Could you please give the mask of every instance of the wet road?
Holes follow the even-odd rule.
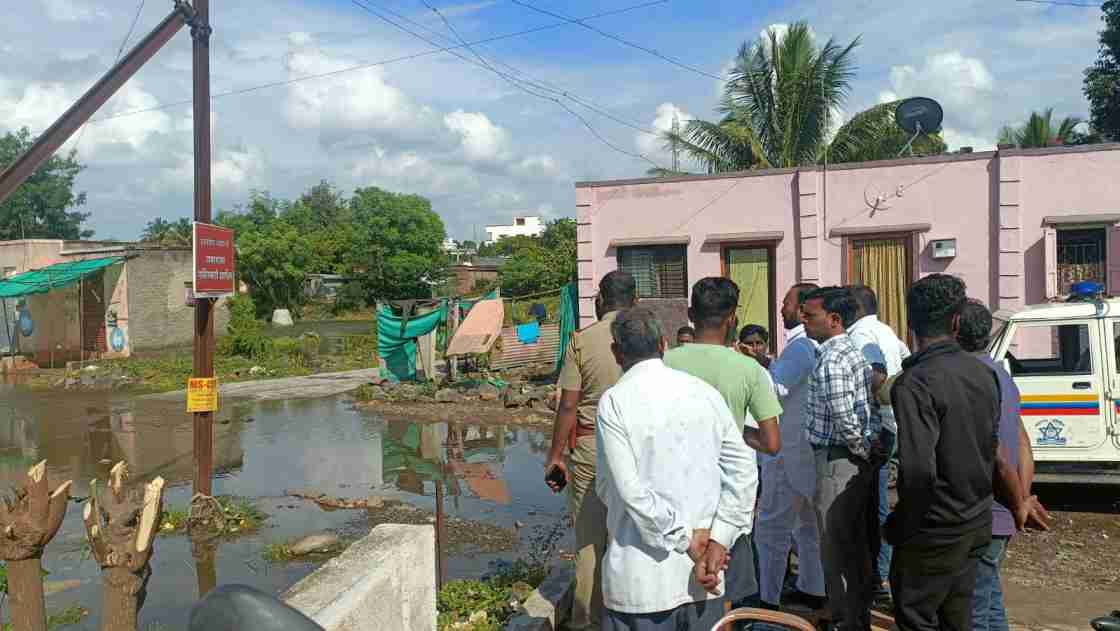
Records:
[[[479,553],[468,545],[448,557],[449,577],[479,576],[491,560],[523,555],[533,526],[550,527],[563,517],[564,499],[547,491],[540,479],[547,438],[538,432],[464,424],[422,425],[383,419],[367,411],[353,410],[344,396],[321,399],[258,402],[229,406],[219,413],[215,430],[215,494],[258,497],[257,505],[271,516],[262,532],[218,544],[215,550],[195,549],[184,535],[158,538],[147,599],[141,615],[141,629],[156,623],[163,629],[182,629],[191,604],[212,584],[245,583],[278,594],[315,568],[312,563],[269,564],[260,557],[264,545],[325,529],[355,534],[369,530],[365,511],[324,511],[309,502],[286,497],[285,490],[306,489],[346,498],[393,497],[434,511],[436,481],[445,483],[447,515],[509,529],[521,521],[521,549],[498,554]],[[164,505],[185,508],[190,498],[192,427],[179,402],[117,398],[110,394],[32,393],[7,386],[0,390],[0,487],[19,483],[30,465],[47,458],[52,485],[72,478],[74,495],[86,496],[91,478],[105,479],[114,461],[127,460],[136,482],[162,474],[169,484]],[[71,503],[61,532],[47,549],[43,562],[51,581],[82,579],[81,587],[48,597],[51,611],[76,602],[92,612],[82,625],[70,628],[96,629],[101,597],[99,570],[83,550],[84,534],[79,505]]]

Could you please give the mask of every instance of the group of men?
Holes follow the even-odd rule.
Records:
[[[776,360],[761,351],[767,332],[744,328],[748,342],[739,342],[739,289],[729,278],[703,278],[692,287],[689,311],[691,340],[669,351],[657,314],[638,304],[634,278],[623,272],[611,272],[601,280],[596,302],[598,322],[572,335],[560,379],[561,394],[545,479],[555,492],[567,487],[577,543],[575,593],[568,627],[617,630],[710,629],[729,608],[750,605],[773,609],[796,603],[820,611],[827,624],[851,631],[868,631],[873,599],[893,597],[896,622],[902,630],[1008,629],[997,572],[1011,534],[1028,523],[1045,528],[1046,512],[1029,493],[1033,462],[1019,418],[1019,396],[1011,377],[985,354],[992,318],[983,304],[968,300],[962,280],[938,273],[915,282],[905,300],[916,349],[913,355],[891,328],[879,320],[876,294],[867,287],[792,286],[780,305],[787,341]],[[899,473],[897,507],[888,510],[886,464],[897,449]],[[797,588],[784,589],[791,548],[797,550]]]

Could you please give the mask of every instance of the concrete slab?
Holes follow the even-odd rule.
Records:
[[[553,567],[549,574],[539,587],[527,598],[522,608],[522,612],[510,620],[505,627],[506,631],[557,631],[566,620],[570,611],[574,576],[574,566],[567,564]]]
[[[300,377],[269,379],[219,384],[220,395],[224,398],[259,400],[274,400],[327,397],[351,391],[379,376],[379,368],[364,369],[332,373],[324,373]],[[185,390],[148,395],[144,398],[171,400],[185,399]]]
[[[299,610],[329,631],[435,631],[437,625],[435,540],[434,527],[430,525],[409,525],[383,524],[377,526],[364,538],[354,543],[338,557],[329,561],[290,589],[282,598],[288,604]]]

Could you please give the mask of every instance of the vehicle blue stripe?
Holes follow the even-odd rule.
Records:
[[[1099,404],[1094,402],[1067,402],[1063,403],[1057,402],[1036,403],[1026,402],[1021,404],[1022,409],[1054,409],[1058,408],[1069,409],[1094,409],[1099,407]]]

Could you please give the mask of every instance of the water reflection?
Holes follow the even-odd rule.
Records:
[[[418,424],[353,409],[345,397],[297,401],[276,401],[224,406],[215,425],[215,493],[255,498],[256,505],[270,515],[265,530],[233,540],[194,542],[183,536],[159,537],[152,561],[152,574],[141,618],[141,629],[157,622],[165,629],[184,629],[189,606],[219,583],[244,583],[279,594],[316,567],[310,560],[274,565],[261,560],[263,547],[325,530],[360,536],[372,523],[364,510],[323,511],[314,504],[286,496],[289,490],[306,489],[346,498],[364,498],[373,495],[402,500],[438,514],[440,525],[463,528],[463,520],[513,530],[518,521],[527,527],[551,523],[563,513],[563,497],[550,494],[540,480],[547,438],[539,432],[507,427],[483,427],[468,423]],[[134,474],[133,483],[162,474],[169,484],[164,506],[184,510],[189,504],[192,473],[191,421],[181,403],[122,398],[103,393],[37,393],[0,386],[0,487],[21,482],[29,465],[47,458],[52,485],[73,478],[75,495],[86,495],[90,478],[106,479],[111,464],[124,459]],[[80,580],[82,586],[51,598],[48,607],[56,609],[77,602],[92,612],[76,629],[96,629],[101,604],[100,569],[81,552],[85,536],[80,507],[72,504],[61,530],[43,559],[52,581]],[[493,554],[458,548],[453,554],[441,554],[441,570],[452,578],[481,575],[492,559],[518,557],[520,549]]]

